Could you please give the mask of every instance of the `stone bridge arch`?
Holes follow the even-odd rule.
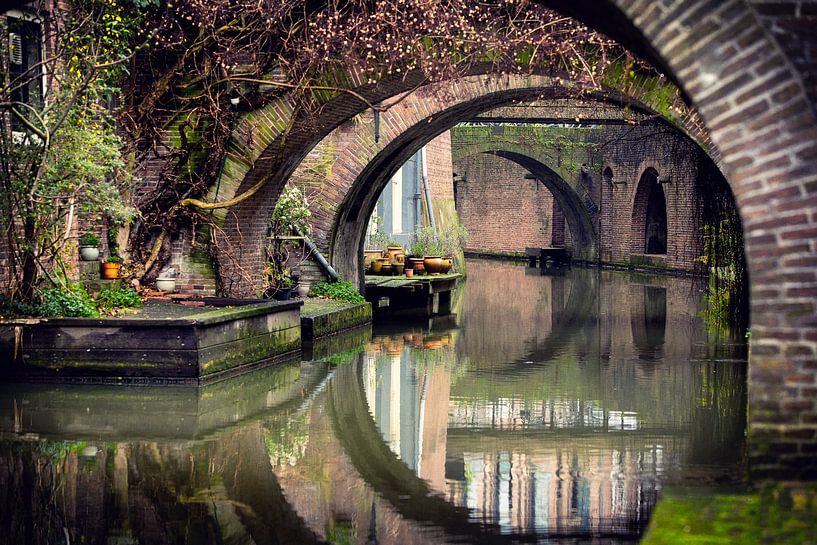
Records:
[[[752,344],[750,363],[750,390],[752,458],[756,475],[779,474],[814,478],[817,474],[811,453],[817,443],[817,400],[812,389],[817,377],[814,361],[817,356],[817,217],[813,212],[817,189],[817,90],[810,81],[816,64],[805,52],[815,39],[807,33],[814,16],[781,5],[771,5],[760,0],[681,0],[659,3],[642,0],[536,0],[609,35],[664,70],[703,119],[712,143],[710,153],[719,158],[734,194],[743,222],[751,286]],[[344,95],[328,106],[318,123],[321,129],[307,130],[283,141],[279,133],[270,138],[275,153],[250,160],[246,177],[237,176],[235,184],[250,187],[267,178],[272,182],[267,190],[274,194],[307,152],[326,134],[367,107],[360,100]],[[376,102],[423,84],[420,74],[411,74],[370,87],[361,82],[358,88],[366,98]],[[226,235],[240,241],[240,228],[257,220],[258,212],[250,201],[232,210],[233,226],[224,225]],[[282,117],[269,114],[268,126],[279,127],[292,115],[292,103],[283,100],[277,105]],[[245,140],[238,140],[234,148],[240,151]],[[259,253],[260,249],[251,247],[245,254]]]
[[[552,162],[545,163],[546,157],[525,145],[504,142],[493,145],[481,145],[467,146],[468,149],[455,149],[457,153],[452,152],[452,159],[456,161],[482,153],[493,155],[510,161],[524,168],[548,189],[564,214],[564,218],[568,225],[572,236],[574,257],[580,260],[591,261],[595,259],[598,251],[597,242],[598,238],[593,216],[580,195],[579,181],[574,178],[572,182],[567,182],[571,177],[569,173],[558,167],[551,167]]]

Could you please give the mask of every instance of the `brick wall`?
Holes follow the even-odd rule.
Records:
[[[487,152],[508,150],[534,158],[566,178],[577,202],[593,223],[602,261],[610,263],[645,266],[692,271],[699,269],[698,257],[703,253],[700,204],[696,198],[699,161],[712,161],[697,152],[694,144],[680,132],[663,125],[648,125],[624,128],[611,125],[567,134],[561,129],[537,128],[534,137],[511,126],[505,132],[500,125],[491,131],[453,130],[453,151],[457,171],[467,172],[468,181],[458,197],[465,225],[472,234],[468,250],[495,252],[520,252],[527,246],[545,247],[556,244],[579,250],[561,212],[553,210],[554,203],[550,193],[539,182],[539,194],[533,180],[520,183],[528,171],[514,162],[499,158]],[[667,210],[668,246],[666,256],[644,257],[644,237],[647,193],[638,191],[640,179],[647,168],[654,169],[663,181]],[[564,166],[585,161],[589,172],[572,171]],[[581,144],[571,148],[567,141],[555,139],[566,134]],[[726,182],[721,178],[718,183],[726,190]],[[610,174],[612,178],[604,179],[603,172]],[[551,227],[548,219],[557,219]]]
[[[458,185],[457,202],[461,220],[469,232],[467,251],[497,253],[524,252],[526,247],[546,247],[550,245],[553,198],[549,191],[537,180],[525,179],[527,170],[508,160],[488,154],[481,154],[458,161],[455,165],[455,171],[467,180]]]

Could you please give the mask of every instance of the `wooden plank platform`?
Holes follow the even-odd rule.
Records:
[[[404,276],[365,276],[366,299],[372,303],[373,311],[382,313],[386,311],[392,313],[406,311],[430,316],[450,313],[450,306],[451,292],[456,288],[458,280],[463,276],[458,273],[427,275],[408,278]]]

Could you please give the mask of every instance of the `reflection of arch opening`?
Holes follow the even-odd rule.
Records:
[[[665,342],[667,314],[667,291],[665,287],[655,286],[643,286],[643,293],[639,295],[644,299],[640,306],[636,304],[632,309],[631,324],[633,338],[640,360],[653,360],[659,357],[662,348]],[[635,303],[639,297],[635,297]]]
[[[632,252],[638,254],[646,254],[667,255],[667,212],[666,199],[662,185],[658,181],[658,173],[652,168],[648,168],[642,175],[638,185],[633,204],[632,217]]]

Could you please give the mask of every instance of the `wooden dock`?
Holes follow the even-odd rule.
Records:
[[[449,314],[451,309],[451,295],[462,275],[458,273],[418,276],[407,278],[403,276],[365,276],[365,298],[370,302],[375,313],[409,313],[430,316]]]
[[[525,253],[530,267],[537,267],[537,263],[540,268],[544,268],[549,265],[560,266],[570,263],[570,251],[565,248],[554,247],[540,248],[533,248],[527,247]]]

